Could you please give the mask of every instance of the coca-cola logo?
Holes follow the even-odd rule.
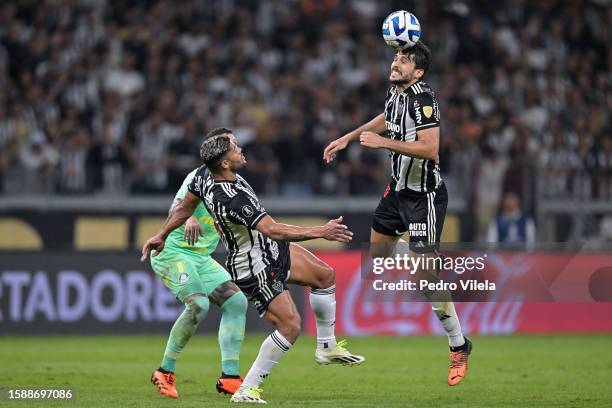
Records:
[[[427,302],[405,301],[399,296],[393,293],[377,294],[377,300],[365,301],[374,298],[366,292],[373,290],[367,281],[362,280],[360,267],[351,273],[341,297],[337,301],[340,306],[340,323],[347,334],[352,335],[385,334],[403,335],[420,334],[443,334],[442,327]],[[455,305],[465,333],[511,333],[516,331],[523,301],[509,302],[464,303]]]

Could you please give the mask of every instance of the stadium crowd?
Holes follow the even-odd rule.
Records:
[[[380,24],[388,12],[412,6],[423,27],[423,40],[433,51],[433,65],[426,79],[437,92],[442,114],[441,167],[453,194],[460,195],[476,209],[480,234],[485,232],[505,192],[515,192],[529,209],[535,194],[553,199],[572,197],[612,199],[612,51],[612,8],[609,1],[482,1],[413,3],[369,0],[217,1],[146,1],[49,0],[5,2],[0,6],[0,181],[2,192],[86,193],[99,192],[163,193],[175,190],[187,171],[198,165],[198,149],[203,133],[216,126],[233,126],[250,162],[244,174],[260,193],[299,196],[380,194],[388,177],[387,154],[351,146],[333,166],[323,165],[322,150],[328,142],[382,111],[393,50],[381,40]]]

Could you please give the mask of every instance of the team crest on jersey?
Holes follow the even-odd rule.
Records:
[[[182,285],[183,284],[187,283],[189,279],[189,275],[186,273],[181,273],[179,277],[179,281]]]
[[[275,292],[281,292],[284,290],[284,286],[282,282],[278,281],[274,281],[276,282],[273,282],[272,287]]]
[[[426,118],[430,118],[432,116],[433,112],[433,107],[431,106],[424,106],[423,108],[423,112]]]
[[[242,214],[246,217],[250,217],[254,214],[254,210],[251,206],[247,205],[244,205],[241,210]]]

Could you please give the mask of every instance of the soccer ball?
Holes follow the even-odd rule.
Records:
[[[411,47],[419,40],[421,33],[421,28],[418,19],[412,14],[403,10],[392,12],[385,19],[382,26],[382,34],[386,43],[391,46],[399,49],[403,49]]]

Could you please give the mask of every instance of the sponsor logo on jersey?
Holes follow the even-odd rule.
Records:
[[[413,106],[414,107],[415,117],[415,121],[417,125],[423,124],[422,123],[422,117],[419,107],[420,109],[420,105],[416,99],[415,100]]]
[[[424,114],[426,118],[430,118],[432,116],[433,112],[433,107],[431,106],[424,106],[423,109],[423,114]]]
[[[389,121],[386,121],[386,123],[387,129],[395,133],[400,133],[401,129],[400,125],[394,123]]]

